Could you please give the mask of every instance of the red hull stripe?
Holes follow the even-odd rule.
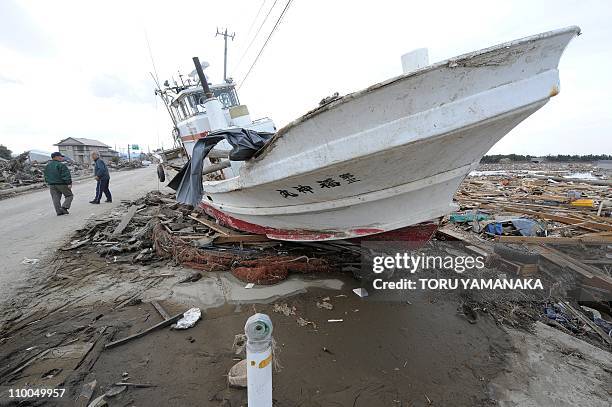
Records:
[[[181,136],[182,141],[196,141],[207,136],[208,135],[208,131],[205,131],[200,133],[183,136]]]
[[[217,219],[222,225],[239,230],[256,234],[265,235],[271,239],[286,240],[318,240],[339,239],[360,240],[402,241],[425,242],[429,240],[438,228],[438,224],[434,222],[427,222],[395,230],[385,232],[384,230],[373,228],[356,228],[348,232],[340,232],[300,230],[289,230],[272,228],[255,224],[238,219],[227,214],[203,202],[199,206],[209,215]]]

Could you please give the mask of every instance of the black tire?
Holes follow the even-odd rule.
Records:
[[[158,178],[160,182],[165,182],[166,178],[163,166],[161,163],[157,166],[157,172]]]
[[[516,248],[503,244],[494,244],[494,253],[507,260],[512,261],[517,261],[521,263],[528,264],[537,264],[539,261],[539,254],[531,252],[527,249],[522,249]]]

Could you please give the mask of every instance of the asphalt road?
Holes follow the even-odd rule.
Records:
[[[36,265],[22,264],[24,258],[44,260],[45,256],[52,252],[75,230],[83,226],[90,217],[110,213],[113,208],[121,204],[121,200],[130,200],[138,198],[147,192],[158,188],[158,184],[155,165],[145,168],[129,171],[111,173],[110,189],[113,196],[113,203],[104,203],[104,196],[101,204],[95,205],[88,203],[93,199],[95,192],[95,179],[89,179],[78,181],[73,184],[74,198],[69,215],[57,216],[54,211],[49,191],[45,189],[2,200],[0,202],[0,301],[9,298],[13,290],[39,270],[40,263]]]

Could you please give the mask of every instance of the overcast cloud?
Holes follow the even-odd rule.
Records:
[[[150,99],[151,87],[151,83],[144,83],[135,81],[129,82],[116,75],[110,74],[100,74],[93,78],[90,83],[90,88],[93,96],[101,98],[110,98],[120,102],[146,103],[150,103]]]
[[[11,78],[0,74],[0,86],[7,85],[20,85],[24,83],[19,80],[20,79]]]
[[[427,2],[294,0],[288,13],[240,91],[241,102],[247,104],[253,118],[271,116],[280,127],[317,105],[320,99],[335,92],[353,92],[401,73],[400,55],[415,48],[428,47],[431,63],[516,38],[570,25],[580,25],[584,33],[570,44],[560,62],[561,93],[497,144],[490,153],[571,154],[612,153],[612,84],[607,77],[612,58],[609,47],[612,42],[612,1],[431,1]],[[0,1],[0,142],[17,152],[27,149],[53,150],[52,144],[68,136],[95,138],[117,148],[135,143],[152,148],[172,145],[168,115],[153,94],[152,66],[144,33],[148,36],[160,80],[178,78],[178,71],[185,74],[192,70],[191,57],[197,56],[211,64],[206,73],[216,82],[222,80],[223,44],[215,29],[227,26],[237,36],[229,45],[229,71],[236,80],[241,81],[287,0],[280,0],[240,65],[236,66],[273,0],[266,0],[258,20],[248,32],[263,0],[185,1],[162,2],[148,1]]]

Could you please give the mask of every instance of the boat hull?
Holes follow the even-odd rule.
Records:
[[[454,210],[453,195],[467,174],[476,167],[484,154],[499,140],[559,92],[558,61],[566,45],[578,31],[576,26],[512,42],[436,64],[344,97],[310,113],[280,130],[259,156],[246,162],[237,176],[223,181],[205,182],[202,206],[208,213],[232,227],[266,235],[273,239],[311,241],[355,238],[399,229],[437,218]]]
[[[344,232],[320,231],[289,229],[277,229],[255,224],[233,217],[210,206],[203,202],[200,207],[204,212],[215,218],[222,225],[246,232],[251,233],[265,235],[275,240],[298,241],[318,241],[343,239],[355,242],[382,241],[404,242],[410,248],[417,248],[429,241],[438,228],[439,223],[438,220],[425,222],[385,232],[377,229],[354,229],[350,235]]]

